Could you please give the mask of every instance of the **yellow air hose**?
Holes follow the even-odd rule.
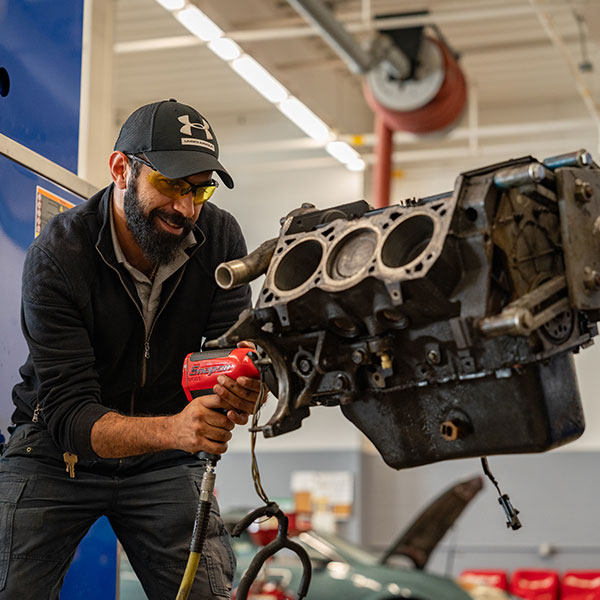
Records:
[[[185,571],[175,600],[187,600],[191,590],[199,564],[203,546],[206,536],[210,514],[211,499],[214,488],[215,478],[215,468],[220,456],[201,452],[201,456],[206,459],[206,467],[202,478],[200,490],[200,496],[190,546],[190,552]]]

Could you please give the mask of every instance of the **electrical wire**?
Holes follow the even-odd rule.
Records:
[[[270,500],[262,485],[256,454],[256,446],[257,434],[259,430],[258,423],[259,423],[260,413],[265,397],[265,392],[266,386],[261,378],[261,387],[259,396],[255,404],[252,417],[251,428],[251,471],[255,490],[260,499],[266,504],[270,504]]]
[[[522,527],[520,520],[518,517],[519,511],[512,504],[508,495],[506,494],[502,494],[498,483],[494,477],[489,467],[487,457],[481,457],[481,461],[484,473],[490,480],[496,488],[499,495],[498,501],[504,511],[507,521],[507,526],[514,530],[516,530]]]
[[[489,463],[488,462],[487,457],[481,457],[481,462],[483,469],[484,473],[490,480],[495,487],[499,495],[499,496],[503,496],[501,490],[497,481],[493,475],[489,467]]]

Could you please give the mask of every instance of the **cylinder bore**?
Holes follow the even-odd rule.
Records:
[[[274,278],[274,283],[277,288],[282,291],[289,291],[298,287],[310,279],[319,266],[323,253],[323,248],[321,244],[315,240],[306,240],[292,247],[284,256],[277,267]]]
[[[433,238],[434,228],[434,222],[429,216],[420,214],[410,217],[399,223],[389,234],[383,245],[381,253],[381,260],[387,267],[394,268],[402,267],[410,263],[419,257],[425,250]]]
[[[369,228],[362,228],[354,231],[341,239],[333,249],[328,259],[327,266],[327,272],[330,277],[335,280],[341,280],[351,277],[360,271],[369,264],[377,245],[377,235],[375,231]]]

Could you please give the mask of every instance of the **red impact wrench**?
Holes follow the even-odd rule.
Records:
[[[200,396],[212,394],[219,375],[226,375],[235,380],[241,376],[260,379],[260,374],[253,362],[259,357],[252,348],[236,348],[232,349],[220,349],[188,354],[184,361],[182,377],[182,386],[189,402]],[[202,452],[198,454],[206,461],[206,467],[201,481],[199,501],[190,546],[190,554],[176,600],[187,600],[197,571],[208,527],[211,501],[214,488],[216,464],[221,457],[218,455]],[[226,414],[226,409],[218,409]]]

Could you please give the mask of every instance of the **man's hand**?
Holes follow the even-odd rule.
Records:
[[[227,443],[232,437],[231,431],[236,425],[223,413],[229,408],[219,396],[211,394],[195,398],[179,413],[170,418],[175,422],[172,423],[175,440],[175,448],[191,452],[205,451],[214,454],[223,454],[227,449]]]
[[[227,417],[234,425],[244,425],[249,421],[249,416],[253,413],[255,404],[258,399],[260,391],[260,381],[252,378],[244,377],[240,377],[234,380],[224,375],[220,375],[217,379],[219,383],[212,389],[222,400],[227,411]]]
[[[245,425],[249,419],[249,415],[253,413],[255,404],[259,397],[261,386],[260,380],[247,377],[238,377],[235,381],[226,375],[222,375],[217,378],[218,384],[212,389],[225,403],[223,407],[227,409],[227,417],[233,423],[237,425]],[[243,341],[237,344],[238,347],[243,347],[255,349],[255,345],[251,342]]]

